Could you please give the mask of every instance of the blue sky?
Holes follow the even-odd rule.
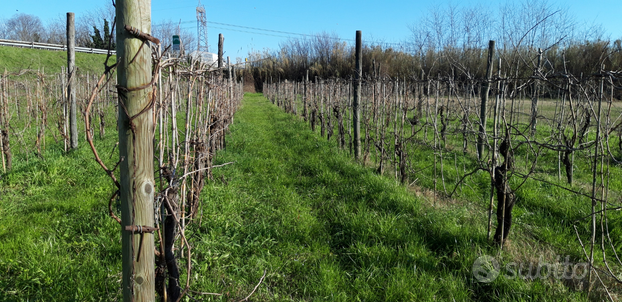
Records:
[[[277,49],[280,43],[297,35],[245,28],[250,27],[290,33],[312,34],[324,31],[337,34],[346,41],[354,39],[356,30],[362,30],[364,40],[388,43],[398,43],[406,41],[412,35],[409,26],[415,24],[435,7],[443,7],[451,4],[465,6],[485,6],[496,11],[505,1],[490,0],[486,1],[471,0],[455,1],[448,0],[384,1],[330,1],[326,0],[304,1],[273,1],[269,0],[219,1],[201,1],[206,8],[208,23],[208,35],[210,49],[214,52],[219,32],[225,36],[225,52],[233,58],[245,57],[249,50]],[[554,9],[567,8],[569,14],[581,24],[588,26],[594,24],[602,25],[606,38],[617,39],[622,37],[622,22],[618,21],[622,12],[622,0],[574,0],[558,1],[550,0],[546,2]],[[17,13],[25,13],[39,16],[43,22],[62,15],[69,11],[75,12],[77,16],[84,13],[106,5],[107,0],[62,0],[58,1],[42,0],[4,0],[3,8],[0,12],[0,18],[6,19]],[[196,10],[197,0],[152,0],[152,23],[156,24],[169,20],[180,23],[183,28],[196,32]]]

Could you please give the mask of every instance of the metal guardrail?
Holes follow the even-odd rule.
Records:
[[[67,49],[66,45],[53,44],[34,42],[19,41],[0,39],[0,46],[6,46],[26,48],[39,49],[51,50],[60,51],[66,51]],[[75,51],[78,52],[97,54],[107,54],[108,52],[107,50],[82,47],[75,47]],[[112,49],[111,54],[116,56],[116,51]]]

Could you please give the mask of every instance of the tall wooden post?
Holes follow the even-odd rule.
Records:
[[[308,89],[309,75],[309,71],[307,68],[306,73],[305,79],[304,82],[304,87],[303,106],[303,116],[306,122],[307,118],[307,107]]]
[[[486,128],[487,117],[486,112],[489,92],[490,90],[490,82],[492,74],[493,64],[493,60],[495,44],[495,40],[490,40],[489,43],[488,55],[488,59],[486,73],[486,80],[483,85],[481,91],[480,123],[478,140],[477,149],[478,155],[478,159],[481,160],[483,155],[483,150]]]
[[[155,301],[154,264],[154,239],[153,235],[154,219],[154,199],[153,142],[154,128],[151,101],[153,88],[150,84],[152,80],[152,67],[150,47],[140,47],[145,42],[131,34],[124,26],[130,26],[144,33],[151,33],[151,0],[117,0],[116,4],[117,69],[119,113],[118,117],[120,165],[120,193],[122,221],[122,259],[123,273],[122,284],[124,301]]]
[[[0,126],[3,129],[0,129],[0,140],[2,140],[2,150],[0,150],[3,155],[3,159],[6,160],[6,170],[12,170],[12,155],[10,149],[9,128],[9,102],[8,85],[9,87],[8,74],[6,68],[5,69],[2,78],[3,83],[2,88],[3,102],[3,120]],[[19,105],[17,111],[19,115]]]
[[[68,78],[67,94],[70,108],[69,118],[70,130],[70,145],[71,149],[76,149],[78,146],[77,114],[77,112],[75,89],[74,85],[76,76],[75,61],[75,14],[72,12],[67,12],[67,27],[66,31],[67,41],[67,64],[68,68],[67,72]]]
[[[61,82],[61,99],[63,107],[63,131],[64,151],[67,152],[70,144],[67,138],[68,130],[69,126],[68,121],[68,107],[67,88],[66,79],[67,81],[66,73],[66,69],[63,65],[61,68],[61,76],[60,74]]]
[[[5,114],[5,109],[7,113],[9,108],[5,107],[8,105],[8,101],[5,100],[5,92],[4,94],[6,88],[5,77],[7,73],[6,68],[4,74],[0,79],[0,155],[2,163],[3,172],[5,173],[7,172],[5,156],[4,149],[4,134],[3,129],[5,124],[4,120],[9,118]]]
[[[360,107],[359,109],[361,94],[362,68],[362,33],[360,30],[356,32],[356,40],[355,57],[356,67],[354,88],[353,107],[353,135],[354,143],[353,143],[355,159],[359,160],[361,151],[360,144]]]
[[[218,47],[218,69],[221,69],[223,64],[223,53],[224,37],[221,32],[220,34],[219,32]]]
[[[228,76],[228,89],[229,99],[231,103],[233,100],[233,89],[232,82],[233,84],[232,73],[232,67],[230,62],[230,58],[231,57],[227,56],[227,60]]]
[[[536,78],[533,83],[533,91],[531,111],[531,118],[530,122],[531,130],[531,135],[535,135],[536,131],[537,117],[538,113],[537,109],[538,105],[538,97],[539,91],[538,78],[540,75],[540,71],[543,51],[540,47],[538,50],[538,60],[536,70],[534,71],[534,75]]]

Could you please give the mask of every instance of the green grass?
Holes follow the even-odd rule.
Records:
[[[50,144],[44,154],[44,159],[32,157],[27,161],[19,157],[14,162],[13,171],[3,175],[0,181],[0,250],[0,301],[109,301],[118,296],[121,263],[120,228],[107,214],[107,203],[114,186],[93,159],[93,155],[85,142],[81,141],[80,148],[65,155],[60,144]],[[107,154],[116,139],[116,133],[109,131],[104,140],[97,140],[97,146]]]
[[[0,46],[0,74],[6,68],[8,72],[17,72],[24,69],[28,69],[35,70],[44,69],[46,73],[61,73],[61,66],[67,67],[67,55],[66,51],[54,51],[35,49],[20,48],[5,46]],[[82,73],[101,74],[104,70],[103,62],[105,61],[106,55],[82,53],[76,52],[76,65]],[[108,64],[111,65],[115,62],[116,58],[113,56]]]
[[[480,283],[471,275],[472,264],[481,255],[496,255],[497,251],[487,240],[485,210],[476,203],[453,203],[440,200],[436,206],[422,195],[396,183],[394,179],[374,174],[374,169],[354,162],[348,154],[338,149],[335,140],[326,141],[296,117],[284,113],[259,94],[247,94],[227,137],[227,149],[217,154],[214,164],[236,162],[214,171],[215,180],[207,183],[202,195],[201,215],[185,232],[192,247],[192,290],[224,294],[218,297],[190,293],[198,300],[237,301],[251,292],[265,271],[267,275],[250,301],[588,301],[585,292],[554,278],[529,280],[502,275],[491,283]],[[114,187],[95,162],[86,144],[82,140],[80,149],[63,155],[61,144],[49,142],[43,158],[16,159],[12,172],[2,175],[0,183],[0,301],[106,301],[119,299],[121,255],[119,226],[107,214],[107,201]],[[520,221],[511,236],[520,238],[532,229],[560,241],[573,240],[565,235],[556,238],[556,233],[568,226],[546,215],[567,212],[567,206],[540,203],[532,206],[517,205],[517,220],[529,222],[529,229]],[[512,261],[526,261],[558,250],[556,244],[577,244],[565,241],[551,245],[517,240],[509,244],[502,265]],[[107,159],[116,139],[113,122],[103,140],[95,139],[101,155]]]
[[[543,151],[532,177],[550,182],[554,185],[530,179],[516,191],[517,202],[514,211],[514,222],[509,238],[521,245],[534,246],[545,246],[552,252],[562,255],[570,255],[575,258],[584,258],[573,227],[574,222],[591,214],[591,203],[590,199],[560,188],[559,186],[582,192],[587,195],[591,194],[593,149],[575,152],[574,175],[573,185],[566,184],[564,171],[559,181],[557,177],[557,152],[548,150]],[[461,121],[452,112],[454,118],[448,125],[446,143],[440,143],[441,149],[436,151],[430,147],[434,141],[434,131],[432,127],[418,133],[415,140],[410,142],[406,147],[409,168],[414,172],[409,172],[409,182],[416,180],[415,190],[437,190],[439,196],[444,196],[453,191],[461,177],[481,166],[477,162],[475,147],[476,137],[473,133],[469,134],[468,150],[466,154],[462,151]],[[490,203],[490,175],[486,172],[480,171],[468,177],[457,189],[452,201],[467,202],[481,212],[485,212]],[[528,174],[534,157],[526,144],[515,150],[516,170],[524,174]],[[622,190],[622,183],[618,180],[622,174],[620,166],[612,163],[610,167],[611,178],[609,184],[609,201],[614,202],[619,199],[619,194]],[[591,235],[589,218],[577,222],[579,233],[584,243],[589,241]],[[541,121],[538,125],[536,137],[541,141],[546,141],[552,132],[549,124]],[[386,144],[389,161],[393,159],[393,122],[387,126]],[[622,217],[619,212],[608,211],[610,227],[620,224]],[[621,251],[622,244],[614,228],[612,236],[618,255]],[[371,161],[370,165],[378,166],[377,153],[372,144],[370,155]],[[551,101],[540,103],[542,111],[553,114]],[[520,176],[514,176],[510,181],[513,188],[517,188],[523,180]],[[386,162],[386,175],[394,175],[393,164]],[[595,257],[597,265],[603,265],[602,252],[598,252]],[[411,134],[411,125],[406,121],[404,133]],[[611,146],[617,146],[617,137],[610,137]],[[606,249],[609,257],[613,256],[613,250],[607,244]],[[588,136],[587,141],[594,140],[595,134],[593,130]],[[514,143],[525,139],[518,136],[513,136]],[[375,125],[372,125],[371,138],[375,138]],[[488,130],[492,130],[492,119],[488,119]],[[619,273],[620,267],[615,265],[614,272]],[[518,128],[525,129],[528,124],[521,124]],[[303,108],[300,100],[297,108]],[[336,141],[336,129],[332,139]],[[473,120],[480,119],[476,116],[471,116]],[[433,115],[428,120],[432,123]],[[336,123],[333,115],[334,128]],[[361,129],[364,137],[365,130]]]
[[[245,104],[236,116],[226,150],[217,156],[217,163],[236,161],[216,172],[215,178],[221,180],[206,187],[207,200],[203,206],[203,223],[192,231],[192,241],[197,242],[194,251],[196,261],[195,274],[196,289],[201,291],[227,293],[224,299],[241,298],[253,288],[265,269],[267,278],[253,297],[258,301],[451,301],[479,300],[496,301],[546,300],[551,301],[586,300],[585,295],[561,284],[560,280],[539,280],[529,281],[501,277],[489,284],[479,283],[472,277],[471,266],[479,255],[494,255],[497,250],[486,241],[485,218],[465,205],[433,207],[391,179],[376,175],[372,169],[357,164],[346,154],[339,151],[334,141],[329,142],[308,130],[308,126],[296,118],[283,113],[260,95],[247,95]]]

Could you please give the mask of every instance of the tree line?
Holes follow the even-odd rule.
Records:
[[[24,13],[18,13],[5,20],[0,19],[0,39],[57,44],[66,45],[66,27],[67,21],[64,13],[44,22],[37,16]],[[115,19],[115,9],[110,1],[106,5],[82,14],[76,14],[75,29],[76,46],[103,49],[115,49],[115,35],[112,25]],[[193,32],[182,28],[171,20],[152,25],[153,36],[160,38],[165,46],[172,44],[172,35],[179,35],[184,46],[184,50],[188,53],[196,49],[196,38]]]
[[[556,9],[545,1],[526,0],[521,2],[509,2],[500,6],[497,12],[485,7],[461,7],[452,5],[431,9],[425,17],[409,26],[412,34],[408,42],[398,45],[394,45],[377,42],[364,41],[363,52],[363,74],[370,76],[424,80],[439,77],[450,77],[455,80],[484,79],[486,71],[487,49],[489,39],[497,41],[496,61],[500,60],[506,77],[523,78],[532,76],[542,50],[541,70],[578,75],[589,75],[597,72],[603,67],[609,70],[618,70],[622,64],[622,39],[613,40],[605,35],[599,26],[586,26],[578,22],[563,8]],[[250,69],[257,90],[262,91],[262,82],[276,82],[280,79],[301,81],[309,69],[310,77],[351,79],[354,75],[354,48],[335,34],[324,32],[301,38],[294,38],[283,42],[278,50],[249,53]]]
[[[23,13],[17,13],[5,20],[0,19],[0,38],[13,40],[57,44],[66,44],[66,30],[67,22],[65,13],[60,14],[56,17],[49,20],[43,21],[39,16]],[[75,28],[76,46],[107,49],[108,45],[107,41],[110,36],[114,34],[111,26],[114,21],[115,13],[114,7],[111,2],[106,5],[84,13],[76,14]],[[110,47],[114,50],[114,45]]]

